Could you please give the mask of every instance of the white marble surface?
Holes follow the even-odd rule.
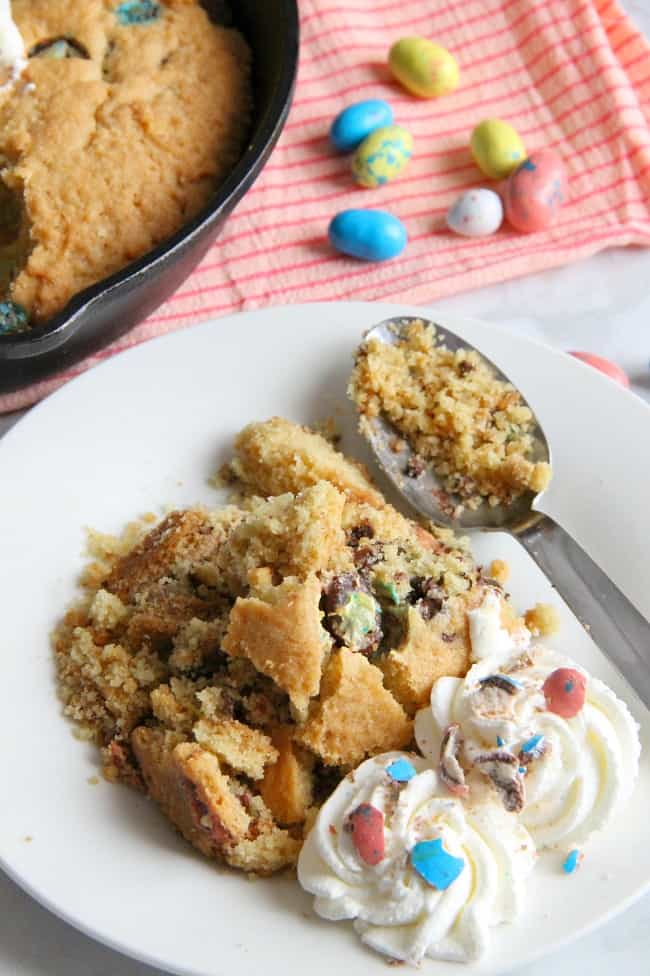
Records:
[[[629,375],[636,393],[650,400],[650,252],[628,249],[604,253],[584,262],[446,300],[435,308],[481,317],[535,337],[560,348],[590,351],[617,361]],[[0,875],[0,976],[156,976],[159,971],[132,961],[91,941],[41,908],[10,881]],[[611,922],[545,961],[518,971],[515,976],[564,976],[608,976],[618,972],[630,976],[646,976],[650,970],[650,895]],[[641,28],[650,36],[650,0],[625,0],[624,5]],[[18,419],[19,415],[0,417],[0,436]],[[570,898],[570,880],[566,895]]]

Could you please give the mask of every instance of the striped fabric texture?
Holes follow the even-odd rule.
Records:
[[[650,47],[614,0],[300,0],[301,54],[295,100],[282,137],[257,183],[241,202],[205,261],[162,308],[115,344],[60,377],[0,398],[0,412],[28,405],[96,362],[142,341],[212,317],[273,304],[345,299],[423,302],[583,258],[609,246],[650,245]],[[568,170],[570,199],[553,228],[526,237],[505,227],[488,239],[458,238],[444,228],[444,214],[459,193],[488,183],[471,160],[468,137],[477,121],[496,116],[512,122],[530,151],[550,146],[562,156]],[[396,122],[408,128],[415,139],[414,155],[403,177],[374,191],[354,186],[349,157],[337,155],[328,144],[328,129],[335,115],[354,100],[386,98],[394,108]],[[336,211],[352,207],[388,208],[406,223],[410,244],[399,258],[381,265],[364,264],[333,253],[327,242],[327,224]],[[387,66],[387,50],[398,37],[419,34],[445,45],[459,60],[462,80],[456,92],[438,100],[421,100],[408,94],[391,80]]]

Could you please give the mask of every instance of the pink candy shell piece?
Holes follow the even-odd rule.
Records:
[[[385,849],[384,824],[384,815],[382,811],[368,803],[362,803],[350,814],[348,821],[354,846],[359,856],[364,863],[373,866],[378,864],[384,859]]]

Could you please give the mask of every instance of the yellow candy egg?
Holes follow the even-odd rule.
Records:
[[[352,159],[352,170],[355,181],[361,186],[372,188],[380,186],[394,179],[404,170],[412,154],[413,142],[411,134],[406,130],[398,126],[391,125],[375,129],[358,147]]]
[[[527,155],[523,142],[514,128],[508,123],[499,119],[488,119],[483,121],[475,127],[472,133],[470,143],[472,154],[478,166],[485,175],[491,179],[504,179],[525,160]]]
[[[394,43],[389,51],[389,66],[396,79],[412,93],[424,98],[433,98],[447,94],[455,90],[459,82],[459,68],[456,60],[447,49],[422,37],[405,37]]]

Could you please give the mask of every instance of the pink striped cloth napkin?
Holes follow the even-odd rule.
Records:
[[[650,48],[614,0],[351,0],[301,0],[301,58],[295,99],[285,130],[259,181],[243,200],[205,261],[164,306],[120,341],[61,376],[0,399],[0,411],[16,409],[36,401],[79,372],[118,351],[158,335],[228,312],[282,303],[337,299],[383,299],[418,303],[576,260],[606,247],[650,243]],[[562,155],[570,175],[570,200],[553,228],[527,237],[503,227],[496,236],[483,240],[456,238],[444,229],[444,212],[461,191],[486,182],[471,160],[468,146],[470,130],[480,119],[496,116],[509,120],[521,134],[529,151],[551,146]],[[334,115],[351,102],[372,97],[389,99],[397,122],[409,128],[415,139],[414,156],[403,178],[377,190],[358,189],[351,179],[349,158],[337,155],[328,145],[328,130]],[[336,255],[327,244],[327,224],[336,211],[359,206],[389,209],[406,223],[411,241],[402,257],[384,265],[367,265]],[[432,101],[416,99],[392,82],[386,65],[388,48],[397,37],[416,34],[438,41],[453,52],[461,65],[461,84],[454,94]]]

